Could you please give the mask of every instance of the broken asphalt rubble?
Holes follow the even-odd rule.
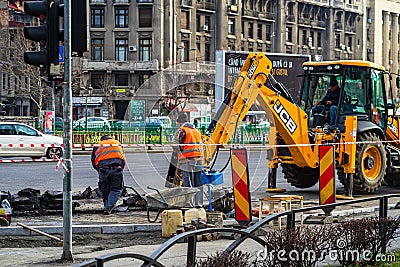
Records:
[[[14,214],[39,213],[38,214],[48,211],[59,211],[63,209],[63,191],[45,191],[42,195],[39,189],[25,188],[14,194],[10,194],[10,192],[2,192],[2,195],[9,200]],[[121,212],[131,210],[146,210],[147,206],[146,198],[137,192],[130,193],[125,187],[120,197],[124,204],[119,205],[115,210]],[[212,205],[214,210],[221,211],[225,213],[233,210],[233,194],[232,189],[226,188],[220,188],[212,190],[213,201]],[[72,207],[74,211],[83,204],[94,199],[102,200],[102,196],[100,190],[97,188],[93,189],[89,186],[82,192],[78,191],[72,193]]]

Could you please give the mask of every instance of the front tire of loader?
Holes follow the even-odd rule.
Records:
[[[306,167],[302,168],[292,164],[281,164],[282,170],[284,174],[285,179],[287,179],[287,182],[291,184],[293,186],[299,188],[308,188],[314,186],[319,180],[319,169],[317,168],[312,168]]]
[[[381,185],[385,175],[387,164],[386,152],[384,147],[379,137],[375,133],[367,132],[359,136],[358,141],[361,143],[357,143],[356,150],[356,171],[353,182],[354,190],[360,192],[373,192],[377,190]],[[345,179],[339,179],[342,181]]]

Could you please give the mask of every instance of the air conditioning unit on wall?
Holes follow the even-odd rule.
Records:
[[[202,29],[203,27],[203,31],[208,31],[209,30],[208,25],[203,25]]]
[[[367,52],[369,53],[373,53],[374,52],[373,48],[367,48]]]
[[[136,52],[137,50],[137,48],[134,44],[133,46],[129,46],[129,52]]]

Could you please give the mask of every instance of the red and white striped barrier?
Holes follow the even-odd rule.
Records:
[[[292,147],[313,146],[318,146],[321,144],[302,144],[280,145],[271,145],[267,144],[263,145],[237,144],[198,144],[201,146],[221,146],[227,148],[233,147],[256,148],[262,148],[266,149],[288,147]],[[72,148],[89,148],[107,146],[111,146],[134,147],[168,147],[181,146],[186,144],[72,144]],[[0,144],[0,148],[5,147],[45,147],[45,144]],[[332,144],[336,145],[354,144],[371,143],[376,143],[372,141],[356,141],[358,142],[334,143]],[[377,142],[380,143],[400,143],[400,140],[390,141],[382,141]],[[48,147],[63,147],[63,144],[59,145],[52,144]]]
[[[29,162],[55,162],[59,160],[57,159],[48,159],[44,158],[42,159],[0,159],[0,163],[12,163]]]
[[[32,148],[39,147],[43,148],[48,146],[49,147],[53,147],[51,148],[58,147],[63,147],[63,144],[58,145],[52,144],[46,146],[45,144],[0,144],[0,148],[5,147],[30,147]]]

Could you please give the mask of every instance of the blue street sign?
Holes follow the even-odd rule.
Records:
[[[64,62],[63,47],[61,44],[59,47],[59,62]]]

